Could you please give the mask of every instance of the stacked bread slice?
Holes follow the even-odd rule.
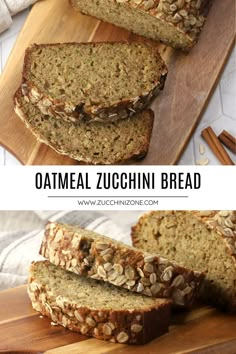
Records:
[[[171,300],[161,299],[156,299],[128,292],[128,290],[118,288],[107,283],[102,283],[96,280],[85,278],[64,270],[54,265],[47,261],[33,262],[30,269],[30,275],[28,289],[28,293],[31,300],[33,308],[49,318],[54,322],[74,331],[89,336],[118,343],[137,344],[143,344],[167,332],[170,318],[171,304]]]
[[[167,73],[166,67],[159,55],[155,46],[139,42],[116,42],[112,43],[74,43],[33,45],[26,50],[23,72],[23,78],[21,87],[16,93],[14,99],[15,111],[37,138],[50,146],[61,154],[65,154],[82,162],[93,164],[113,164],[120,163],[135,157],[142,157],[147,153],[151,136],[153,121],[153,112],[148,108],[152,101],[163,88]]]
[[[49,317],[54,321],[68,328],[90,336],[119,343],[142,344],[147,342],[168,330],[171,304],[188,307],[193,303],[203,278],[203,273],[193,271],[165,258],[133,248],[115,240],[77,226],[73,226],[49,222],[46,226],[40,253],[49,261],[35,262],[31,265],[28,292],[34,309]]]

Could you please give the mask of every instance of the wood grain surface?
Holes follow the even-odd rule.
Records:
[[[235,0],[214,0],[204,29],[198,44],[187,54],[159,45],[160,52],[167,64],[169,71],[165,89],[161,95],[155,100],[153,107],[155,114],[155,121],[149,153],[143,160],[135,162],[135,164],[153,165],[164,164],[175,164],[183,151],[196,126],[206,106],[212,91],[217,81],[234,42],[235,28]],[[10,151],[24,164],[30,165],[41,164],[49,165],[60,164],[77,164],[78,162],[58,154],[46,146],[38,142],[13,112],[12,96],[20,84],[23,59],[25,49],[32,43],[41,43],[75,41],[134,40],[141,37],[133,35],[127,31],[76,12],[70,7],[67,0],[41,0],[34,5],[14,47],[0,80],[0,144]]]
[[[0,292],[0,352],[11,352],[15,351],[33,353],[45,352],[49,354],[82,354],[86,353],[93,354],[163,354],[194,353],[198,354],[203,353],[232,354],[236,354],[236,316],[226,314],[219,312],[215,309],[207,306],[199,305],[189,312],[180,312],[173,315],[169,332],[145,345],[141,346],[130,346],[111,343],[83,336],[65,329],[60,326],[52,326],[50,320],[41,316],[31,308],[31,304],[26,292],[26,285]]]

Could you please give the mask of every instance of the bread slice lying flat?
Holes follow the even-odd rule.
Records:
[[[201,287],[200,294],[201,298],[211,304],[216,305],[229,310],[236,311],[236,212],[234,211],[160,211],[155,211],[142,216],[138,223],[133,227],[132,232],[133,245],[147,252],[157,252],[163,255],[183,264],[188,268],[197,270],[206,274]]]
[[[114,24],[149,38],[160,41],[175,48],[180,48],[185,50],[190,48],[195,44],[204,25],[210,0],[146,0],[92,0],[70,0],[70,2],[75,9],[89,15],[94,16],[100,19]]]
[[[87,276],[91,278],[101,280],[129,290],[135,292],[149,296],[172,299],[175,304],[182,306],[188,306],[192,304],[202,279],[202,273],[194,272],[176,263],[161,257],[156,254],[144,252],[112,239],[91,231],[74,226],[49,222],[46,226],[43,240],[40,251],[40,254],[46,258],[52,263],[75,273]]]
[[[42,113],[74,121],[78,119],[88,120],[111,121],[130,117],[144,109],[163,87],[167,73],[166,67],[157,51],[156,47],[140,43],[129,43],[115,42],[113,43],[74,43],[33,45],[27,49],[24,62],[22,92],[29,97],[31,101],[38,106]]]
[[[67,328],[85,335],[120,343],[137,344],[143,344],[159,336],[167,331],[170,318],[170,313],[171,303],[169,300],[155,299],[128,292],[126,289],[120,289],[109,284],[104,283],[91,279],[84,278],[55,266],[46,261],[40,262],[33,262],[31,266],[28,288],[28,293],[34,309],[51,318],[53,322],[60,324]]]
[[[76,160],[90,164],[115,164],[123,162],[133,158],[139,158],[143,157],[147,154],[149,146],[154,118],[153,112],[150,110],[144,111],[128,119],[120,120],[116,122],[105,123],[97,122],[76,122],[66,121],[42,114],[40,110],[30,102],[28,98],[22,95],[19,89],[14,98],[15,111],[16,113],[36,137],[40,141],[48,145],[60,154],[67,155]]]

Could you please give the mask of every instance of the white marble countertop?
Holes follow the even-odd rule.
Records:
[[[207,126],[211,125],[216,134],[220,134],[223,129],[227,130],[234,136],[236,136],[236,64],[236,46],[232,52],[218,84],[205,112],[179,162],[179,165],[195,165],[200,160],[206,157],[209,159],[209,164],[214,165],[220,164],[203,140],[200,135],[201,130]],[[0,70],[3,71],[5,64],[28,14],[30,10],[27,9],[14,17],[12,27],[0,35]],[[0,165],[13,165],[20,164],[9,152],[0,147]],[[205,152],[202,156],[199,151],[199,144],[203,144],[205,148]],[[228,151],[232,159],[235,161],[235,155]]]

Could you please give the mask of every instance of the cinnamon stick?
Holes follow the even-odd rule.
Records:
[[[209,146],[214,154],[220,162],[224,165],[234,165],[234,163],[224,148],[219,140],[211,127],[210,126],[206,128],[201,132],[202,137],[204,138],[206,142]]]
[[[236,138],[234,138],[231,134],[224,130],[223,130],[221,134],[218,137],[219,140],[234,153],[236,153]]]

